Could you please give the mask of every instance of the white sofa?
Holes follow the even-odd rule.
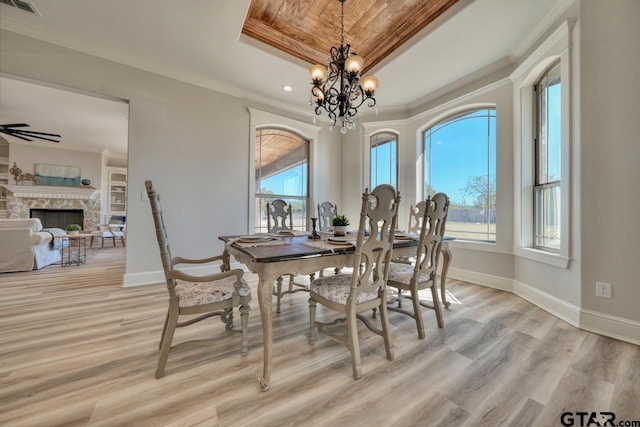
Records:
[[[42,225],[40,219],[36,218],[28,219],[0,219],[0,273],[20,271],[29,271],[42,268],[53,263],[60,261],[60,250],[53,247],[53,235],[46,231],[42,231]]]

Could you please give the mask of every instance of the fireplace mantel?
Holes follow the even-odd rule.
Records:
[[[99,191],[100,190],[94,188],[74,187],[52,186],[45,186],[9,185],[0,185],[11,193],[10,196],[18,198],[38,198],[61,199],[75,199],[86,200],[95,198]]]

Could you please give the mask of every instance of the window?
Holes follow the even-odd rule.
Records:
[[[562,115],[560,65],[559,61],[545,72],[535,86],[536,114],[535,153],[534,216],[534,246],[543,249],[558,250],[560,246],[561,226],[561,173]]]
[[[267,232],[266,203],[274,199],[282,199],[291,204],[293,212],[293,229],[306,230],[308,203],[308,183],[309,141],[289,131],[271,128],[256,129],[255,156],[255,233]]]
[[[380,132],[370,137],[370,188],[372,189],[381,184],[388,184],[397,189],[397,160],[398,140],[397,135],[390,132]]]
[[[450,197],[450,205],[447,222],[447,235],[466,240],[492,242],[496,240],[496,108],[482,108],[464,111],[449,117],[427,129],[423,134],[423,175],[424,179],[423,190],[423,198],[441,191]]]

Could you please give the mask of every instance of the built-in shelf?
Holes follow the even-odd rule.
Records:
[[[76,187],[48,186],[40,186],[36,185],[32,186],[26,185],[4,185],[0,184],[0,186],[10,192],[12,197],[21,198],[47,198],[70,199],[93,199],[99,192],[99,190],[94,188]]]

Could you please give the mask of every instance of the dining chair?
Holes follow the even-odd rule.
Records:
[[[415,263],[395,262],[390,263],[387,285],[398,290],[397,307],[393,307],[393,302],[388,306],[389,310],[410,316],[415,320],[419,338],[424,340],[425,334],[421,310],[421,306],[435,309],[438,328],[444,327],[444,322],[436,285],[437,270],[447,219],[449,204],[449,197],[443,193],[437,193],[433,197],[425,199],[419,239],[416,249]],[[430,288],[433,302],[432,306],[419,300],[419,290]],[[413,313],[402,308],[403,291],[409,291],[413,306]]]
[[[319,223],[319,231],[329,231],[332,227],[332,222],[333,218],[337,216],[338,212],[337,205],[332,203],[328,201],[324,201],[326,202],[319,203],[317,207]]]
[[[426,205],[426,201],[422,201],[418,202],[415,206],[411,205],[409,211],[409,220],[407,230],[407,232],[412,233],[420,233],[423,221]]]
[[[275,199],[272,201],[266,203],[267,213],[267,228],[269,233],[276,233],[282,231],[289,231],[293,229],[292,206],[281,199]]]
[[[248,352],[247,334],[248,330],[248,317],[250,309],[251,291],[243,276],[243,270],[239,269],[228,270],[224,261],[220,266],[221,272],[200,276],[196,276],[175,267],[179,264],[204,264],[224,260],[222,255],[201,259],[189,259],[172,256],[166,232],[160,198],[151,181],[147,180],[145,185],[151,208],[164,274],[169,295],[169,306],[160,339],[160,353],[155,376],[159,378],[163,377],[169,353],[182,348],[208,344],[216,344],[219,340],[210,338],[185,341],[172,346],[172,342],[176,328],[185,327],[214,316],[220,316],[227,332],[241,332],[241,355],[246,356]],[[240,309],[241,329],[236,331],[233,326],[233,310],[236,306]],[[180,323],[179,316],[193,316]]]
[[[276,199],[266,203],[267,217],[267,227],[268,233],[279,233],[285,231],[293,231],[292,206],[281,199]],[[289,278],[288,290],[282,291],[283,278],[281,275],[276,281],[276,286],[273,293],[277,298],[276,307],[276,313],[280,313],[281,309],[281,300],[283,295],[290,294],[302,291],[309,291],[306,285],[294,282],[294,274],[286,274]],[[311,280],[313,280],[314,275],[311,275]]]
[[[337,205],[327,201],[321,203],[317,206],[319,222],[320,231],[327,231],[331,230],[333,226],[332,223],[333,218],[338,215],[338,210]],[[335,274],[339,274],[341,270],[339,267],[334,269]],[[319,277],[324,277],[324,272],[322,269],[319,273]]]
[[[422,201],[418,202],[415,206],[411,205],[409,209],[409,219],[407,228],[407,232],[411,233],[416,234],[420,233],[423,222],[423,219],[426,206],[426,201]],[[391,261],[396,262],[408,264],[415,264],[415,255],[409,255],[405,254],[396,257]]]
[[[357,323],[359,318],[369,330],[383,337],[387,360],[394,358],[388,320],[386,298],[386,284],[395,233],[400,196],[392,186],[384,184],[376,187],[370,194],[367,190],[363,193],[359,225],[351,273],[345,273],[316,279],[311,283],[309,300],[310,316],[309,344],[313,345],[316,325],[319,333],[343,344],[350,350],[353,376],[357,381],[361,376],[361,362]],[[317,303],[346,316],[330,323],[316,322]],[[346,340],[339,335],[326,331],[323,327],[346,321],[348,336]],[[380,314],[380,327],[373,324],[372,320],[360,314],[378,307]],[[365,237],[365,229],[368,224],[370,232]]]

